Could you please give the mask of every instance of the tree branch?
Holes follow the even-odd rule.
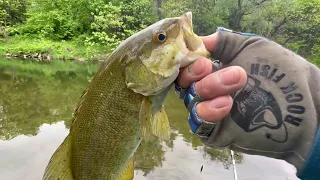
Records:
[[[284,43],[281,43],[282,46],[286,46],[287,43],[291,40],[292,40],[292,37],[288,37],[290,38],[286,39]]]
[[[261,0],[260,2],[253,4],[256,6],[258,6],[262,4],[267,1],[269,0]]]
[[[281,21],[279,21],[281,22],[272,29],[274,30],[270,32],[270,38],[273,37],[280,28],[281,27],[286,23],[287,23],[287,22],[289,18],[289,16],[288,16],[284,17],[285,18]]]
[[[254,6],[258,6],[262,4],[267,1],[270,1],[268,0],[261,0],[260,2],[256,2],[252,0],[251,1],[251,2]],[[247,10],[244,10],[242,14],[244,16],[249,15],[253,13],[252,10],[250,13],[248,9],[246,13],[245,11]]]

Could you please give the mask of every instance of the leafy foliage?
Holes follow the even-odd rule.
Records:
[[[223,26],[238,31],[255,33],[264,36],[277,42],[310,60],[315,64],[319,64],[319,57],[320,53],[319,44],[320,31],[319,29],[320,15],[319,0],[213,0],[188,0],[184,1],[164,0],[163,12],[167,17],[179,15],[183,12],[188,11],[192,11],[194,15],[194,24],[196,33],[200,35],[207,35],[214,32],[218,26]]]
[[[26,18],[24,14],[26,11],[26,7],[28,3],[24,0],[3,0],[1,1],[0,2],[0,24],[12,25],[23,22]]]
[[[316,60],[320,53],[320,29],[318,28],[320,24],[320,0],[121,0],[81,0],[77,1],[55,0],[48,1],[38,0],[5,0],[0,2],[0,19],[1,23],[6,25],[9,36],[14,39],[39,39],[43,42],[51,41],[64,43],[70,41],[78,47],[90,47],[90,50],[103,47],[104,53],[108,53],[114,49],[123,40],[161,18],[179,16],[184,12],[189,11],[193,11],[193,20],[195,32],[200,35],[207,35],[215,32],[218,26],[223,26],[238,31],[255,33],[264,36],[277,42],[317,64],[320,63]]]
[[[111,2],[100,7],[96,7],[95,11],[91,13],[93,15],[94,21],[91,25],[90,28],[92,36],[86,38],[86,44],[92,46],[97,44],[100,45],[106,45],[112,49],[116,47],[121,41],[132,35],[138,31],[146,27],[152,23],[153,17],[152,13],[150,13],[151,5],[150,0],[135,0],[127,2],[119,2],[118,4],[114,4]]]
[[[32,55],[37,56],[37,54],[48,56],[52,59],[73,60],[85,59],[92,60],[97,60],[97,58],[103,56],[98,56],[98,54],[102,54],[106,52],[106,48],[102,46],[103,47],[93,47],[89,46],[87,47],[80,44],[75,41],[52,41],[48,39],[39,39],[26,37],[22,37],[17,35],[12,37],[10,41],[4,46],[0,46],[0,54],[6,54],[15,55],[21,57],[25,55]]]

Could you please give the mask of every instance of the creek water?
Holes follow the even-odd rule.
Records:
[[[78,99],[94,74],[97,66],[92,64],[63,62],[48,64],[43,64],[28,62],[21,60],[14,60],[0,59],[0,180],[40,180],[44,170],[52,154],[67,135],[71,122],[71,117]],[[228,151],[220,151],[203,146],[197,137],[190,133],[187,118],[188,114],[181,101],[171,91],[165,103],[172,131],[171,137],[168,142],[153,142],[143,143],[136,152],[135,171],[135,180],[170,180],[219,180],[233,180],[233,171]],[[298,179],[295,174],[295,168],[284,161],[258,156],[240,154],[237,158],[238,180],[293,180]],[[203,167],[202,173],[199,171]]]

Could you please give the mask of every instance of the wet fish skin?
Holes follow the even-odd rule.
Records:
[[[142,140],[154,135],[162,139],[168,139],[170,135],[169,125],[163,104],[165,98],[173,82],[179,74],[179,68],[186,66],[201,56],[210,56],[199,38],[192,30],[192,13],[186,13],[179,17],[163,19],[130,37],[121,44],[108,58],[103,64],[84,92],[77,104],[69,134],[55,152],[51,158],[42,179],[65,180],[128,180],[133,179],[134,165],[133,161],[134,153]],[[159,33],[166,36],[164,41],[157,40]]]

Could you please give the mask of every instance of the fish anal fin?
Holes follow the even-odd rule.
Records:
[[[162,107],[153,115],[152,122],[152,133],[156,136],[161,140],[165,140],[166,141],[170,139],[170,136],[171,132],[168,117],[165,110],[163,104]]]
[[[134,177],[134,157],[132,156],[129,160],[125,167],[124,168],[122,172],[121,172],[119,177],[118,180],[132,180]]]
[[[64,140],[63,142],[54,153],[51,158],[46,168],[42,179],[45,180],[74,180],[71,167],[71,137],[69,134]]]

